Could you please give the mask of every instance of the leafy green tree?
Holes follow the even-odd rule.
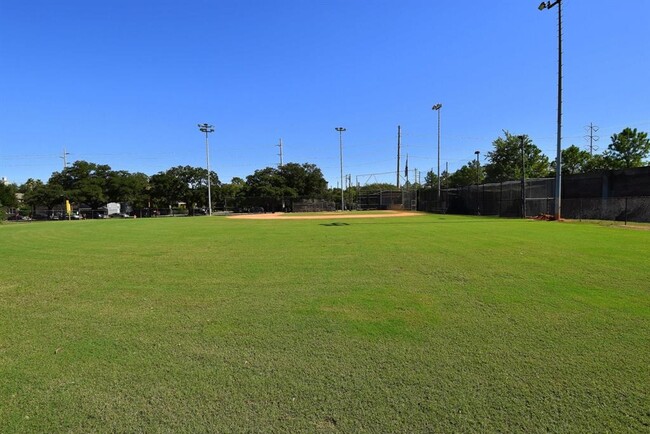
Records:
[[[57,184],[63,188],[67,197],[71,202],[79,204],[85,204],[94,209],[98,209],[108,202],[108,180],[112,169],[107,165],[101,165],[84,161],[76,161],[69,167],[60,172],[54,172],[47,183],[53,184]]]
[[[326,195],[327,185],[321,171],[316,165],[308,163],[301,164],[295,163],[288,163],[279,168],[269,167],[256,171],[246,179],[245,195],[247,204],[251,206],[260,206],[268,210],[279,210],[286,204],[290,209],[295,200],[321,198]]]
[[[126,202],[137,208],[143,208],[149,206],[149,177],[143,173],[134,173],[132,174],[127,171],[112,171],[108,174],[107,185],[107,196],[109,201],[116,202]]]
[[[254,206],[263,207],[267,212],[282,208],[282,201],[287,191],[283,178],[277,169],[269,167],[257,170],[246,178],[246,186],[245,190],[246,202],[249,206]]]
[[[18,187],[14,184],[5,184],[0,181],[0,206],[5,207],[9,207],[14,208],[18,206],[18,202],[16,196],[17,191],[18,193]]]
[[[477,179],[479,184],[482,184],[485,180],[485,168],[480,166],[480,163],[473,159],[449,176],[448,181],[450,187],[459,187],[477,184]]]
[[[521,136],[512,135],[508,131],[504,131],[505,138],[499,137],[493,143],[494,149],[487,154],[487,160],[490,162],[485,166],[486,182],[500,182],[519,179],[522,175]],[[542,178],[549,176],[549,160],[527,135],[523,135],[526,173],[526,178]]]
[[[562,174],[570,175],[575,174],[584,173],[588,171],[593,157],[590,153],[574,145],[572,145],[567,148],[562,150]],[[551,168],[555,171],[556,163],[554,160],[551,164]]]
[[[438,182],[438,177],[436,173],[432,170],[431,170],[427,172],[425,176],[424,185],[433,188],[437,188]],[[441,176],[441,184],[444,177],[445,176]],[[443,174],[440,175],[444,175],[444,172]]]
[[[37,199],[35,192],[42,188],[44,185],[42,181],[29,178],[25,183],[21,185],[18,189],[19,192],[23,193],[23,202],[27,205],[34,211],[37,206],[41,205]]]
[[[599,170],[605,170],[609,169],[608,162],[602,155],[598,154],[591,156],[584,169],[584,172],[589,172]]]
[[[395,184],[387,183],[371,183],[360,186],[360,191],[364,193],[372,193],[380,191],[396,190],[397,188]],[[340,189],[336,189],[338,192],[339,201],[340,199]]]
[[[39,206],[45,206],[49,212],[56,206],[64,203],[66,197],[65,192],[62,186],[56,183],[51,183],[43,184],[42,182],[38,181],[25,191],[24,196],[24,202],[34,209]]]
[[[301,164],[295,163],[287,163],[277,170],[283,181],[283,185],[285,190],[285,194],[293,198],[307,198],[312,199],[322,197],[327,187],[327,183],[324,178],[321,171],[316,165],[308,163]]]
[[[221,199],[224,209],[234,208],[238,208],[242,206],[244,202],[244,194],[246,186],[246,182],[242,178],[234,177],[230,183],[221,184]]]
[[[195,206],[203,207],[207,207],[208,202],[207,197],[207,170],[202,168],[189,166],[177,166],[151,176],[151,196],[152,200],[157,207],[166,206],[173,206],[180,202],[185,202],[191,215],[193,215]],[[211,172],[211,190],[213,202],[218,195],[219,181],[215,172]]]
[[[162,171],[151,176],[150,181],[151,190],[150,190],[152,206],[156,208],[165,208],[174,206],[181,201],[183,186],[181,181],[170,174],[169,171]]]
[[[650,140],[647,133],[637,131],[637,129],[625,128],[620,133],[611,135],[611,143],[603,154],[609,168],[614,169],[622,169],[627,168],[640,167],[644,165],[643,160],[647,157],[650,152]]]

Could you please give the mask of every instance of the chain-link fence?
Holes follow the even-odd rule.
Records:
[[[626,171],[617,171],[601,172],[589,175],[564,176],[562,193],[561,214],[563,218],[650,222],[650,170],[630,169]],[[534,217],[542,215],[553,215],[555,210],[555,179],[551,178],[527,179],[522,192],[522,181],[515,181],[469,186],[442,190],[439,198],[435,189],[424,189],[419,192],[419,210],[431,212],[473,215],[489,215],[505,217]],[[611,193],[643,193],[639,195],[611,197]]]
[[[357,192],[355,206],[357,210],[417,210],[418,206],[418,190],[415,188],[401,188],[403,189],[371,191],[363,191]]]
[[[606,198],[608,199],[597,198],[563,199],[562,204],[562,216],[566,218],[575,219],[586,219],[609,220],[617,221],[650,222],[650,197],[644,197]]]

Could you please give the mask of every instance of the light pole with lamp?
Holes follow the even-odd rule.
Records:
[[[336,127],[335,130],[339,132],[340,157],[340,177],[341,183],[340,181],[341,193],[341,211],[344,211],[344,198],[343,187],[344,183],[343,176],[343,163],[342,140],[342,133],[347,129],[343,127]]]
[[[479,158],[480,152],[478,150],[474,152],[476,156],[476,173],[477,179],[476,177],[477,183],[477,212],[476,210],[477,215],[480,215],[480,204],[479,195],[480,175],[480,162]]]
[[[561,10],[562,0],[555,0],[554,2],[548,1],[541,3],[538,8],[541,11],[545,9],[549,9],[557,5],[558,7],[558,86],[557,109],[557,144],[556,165],[555,188],[555,220],[561,220],[561,183],[562,179],[561,174],[562,169],[561,146],[562,103],[562,15]]]
[[[440,174],[440,140],[441,120],[441,116],[440,112],[442,107],[442,103],[438,103],[432,106],[432,110],[437,111],[437,119],[438,123],[437,136],[437,190],[438,206],[440,206],[441,189]]]
[[[211,189],[211,184],[209,152],[208,134],[214,132],[214,127],[206,123],[202,124],[198,124],[200,131],[205,133],[206,156],[207,168],[207,176],[208,198],[208,216],[212,214]]]

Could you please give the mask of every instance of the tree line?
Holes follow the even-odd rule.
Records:
[[[523,172],[527,178],[544,178],[554,176],[556,162],[550,159],[535,145],[528,135],[514,135],[505,130],[503,135],[492,142],[492,150],[486,154],[486,164],[472,160],[453,173],[441,173],[442,184],[449,187],[458,187],[475,184],[500,182],[520,179]],[[602,154],[592,154],[573,145],[561,150],[562,174],[570,175],[598,170],[608,170],[641,167],[649,163],[644,160],[650,155],[650,141],[647,133],[630,128],[626,128],[611,136],[611,142]],[[437,184],[437,175],[430,171],[425,178],[425,183],[432,186]]]
[[[0,205],[13,208],[23,205],[33,210],[39,207],[45,208],[49,211],[60,207],[67,200],[78,207],[82,205],[91,209],[100,209],[109,202],[128,203],[135,209],[165,209],[178,207],[182,203],[191,215],[198,209],[205,209],[208,205],[207,169],[189,166],[177,166],[150,176],[143,173],[132,173],[122,170],[113,170],[110,166],[84,161],[76,161],[72,165],[52,174],[47,182],[31,179],[20,185],[0,185]],[[296,199],[325,198],[329,193],[326,182],[320,169],[314,164],[289,163],[277,168],[268,167],[256,171],[245,179],[236,177],[229,183],[222,183],[213,170],[210,174],[212,208],[235,209],[263,208],[272,211],[291,208]],[[22,193],[22,204],[18,201],[16,193]]]
[[[83,205],[92,209],[99,209],[109,202],[127,203],[136,209],[150,208],[157,209],[172,208],[184,203],[190,213],[208,206],[207,170],[199,167],[177,166],[150,176],[143,173],[114,170],[109,166],[85,161],[76,161],[72,165],[52,174],[47,182],[30,179],[20,186],[0,184],[0,206],[13,208],[25,206],[32,210],[41,207],[50,210],[60,207],[67,200],[78,206]],[[338,202],[341,192],[339,188],[329,189],[320,169],[313,163],[288,163],[278,168],[268,167],[256,171],[244,179],[235,176],[230,183],[222,183],[215,172],[210,173],[212,208],[241,210],[262,209],[268,211],[291,210],[295,201],[309,199]],[[501,182],[521,178],[523,170],[527,178],[542,178],[554,175],[555,165],[533,142],[528,135],[514,135],[505,130],[503,135],[492,142],[492,150],[486,154],[487,165],[473,159],[453,173],[443,173],[441,181],[445,187],[457,187],[478,183]],[[650,141],[647,133],[626,127],[619,133],[611,135],[611,142],[602,154],[593,155],[572,145],[562,151],[562,174],[573,174],[602,169],[622,169],[642,166],[650,153]],[[363,186],[362,190],[394,189],[389,183]],[[437,185],[436,174],[429,170],[425,178],[425,186]],[[354,200],[355,191],[347,191],[346,202]],[[18,201],[16,193],[22,193],[22,204]]]

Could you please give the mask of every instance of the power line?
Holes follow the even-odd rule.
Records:
[[[283,164],[283,143],[281,137],[279,140],[279,144],[277,145],[275,145],[279,147],[279,155],[278,153],[279,159],[279,167],[282,168]]]
[[[598,141],[600,137],[594,134],[599,130],[599,127],[590,122],[590,125],[586,126],[585,129],[587,130],[588,134],[584,136],[584,138],[589,140],[589,149],[590,155],[594,156],[593,155],[593,152],[599,148],[594,145],[594,142]]]

